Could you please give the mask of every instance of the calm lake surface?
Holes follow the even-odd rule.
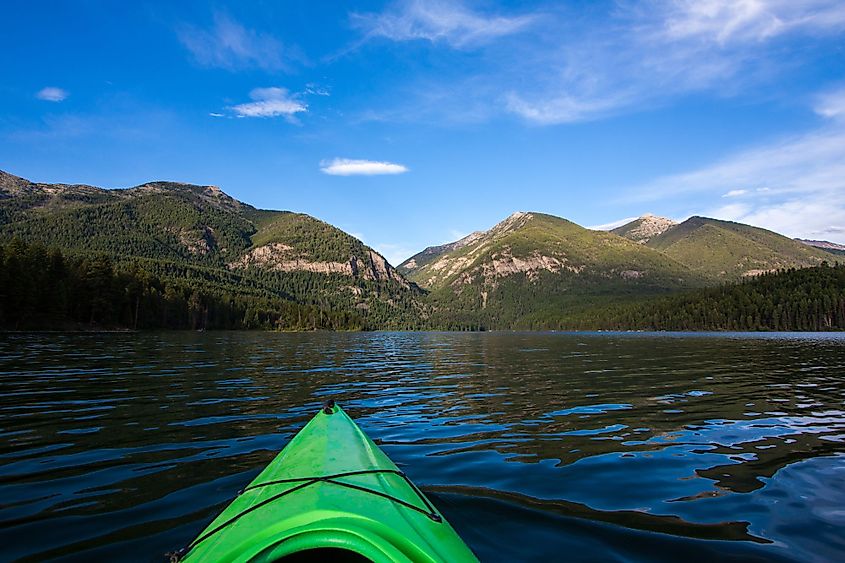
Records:
[[[746,560],[839,561],[845,560],[845,334],[742,334],[368,333],[359,334],[151,333],[0,335],[0,560],[163,560],[162,554],[185,545],[266,465],[327,398],[334,398],[428,495],[482,560]]]

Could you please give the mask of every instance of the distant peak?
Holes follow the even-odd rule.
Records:
[[[828,250],[845,251],[845,245],[840,244],[824,240],[817,240],[796,238],[795,240],[809,246]]]
[[[518,211],[513,213],[485,233],[486,235],[499,236],[506,234],[520,228],[526,224],[533,216],[530,212]]]
[[[639,219],[643,221],[655,222],[668,223],[673,225],[678,224],[678,222],[666,217],[660,216],[650,213],[644,213]]]
[[[644,244],[653,238],[662,234],[677,225],[679,223],[669,218],[654,215],[651,213],[646,213],[637,219],[612,230],[614,233],[639,243]]]

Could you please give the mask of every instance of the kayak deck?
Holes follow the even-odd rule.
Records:
[[[338,561],[340,554],[359,560],[402,562],[477,561],[474,555],[426,497],[360,429],[339,406],[329,403],[301,430],[282,451],[196,539],[178,554],[185,561],[292,561],[311,556],[317,559]]]

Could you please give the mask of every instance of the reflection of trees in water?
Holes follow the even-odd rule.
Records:
[[[431,486],[425,488],[425,493],[454,494],[461,495],[479,503],[490,502],[501,502],[544,513],[599,522],[604,522],[638,530],[657,532],[692,538],[731,541],[749,541],[757,543],[773,543],[769,540],[750,534],[748,530],[749,522],[720,522],[716,524],[701,524],[684,521],[676,516],[651,514],[642,511],[628,510],[605,511],[595,509],[580,503],[558,500],[540,499],[517,493],[478,487],[456,486]]]
[[[0,491],[14,492],[15,503],[0,510],[9,526],[43,523],[83,516],[96,519],[102,527],[93,537],[117,533],[144,538],[143,522],[166,521],[173,528],[188,522],[198,530],[214,510],[259,471],[312,415],[320,401],[333,396],[400,462],[421,469],[429,482],[493,483],[495,476],[507,475],[513,494],[530,492],[538,475],[565,498],[564,468],[612,454],[620,465],[632,459],[663,470],[662,476],[677,480],[680,469],[713,481],[717,491],[693,491],[689,496],[663,500],[694,500],[720,491],[753,492],[782,467],[800,460],[845,451],[843,443],[829,438],[845,433],[843,413],[845,349],[840,342],[501,333],[497,334],[380,333],[368,334],[167,333],[127,335],[10,336],[0,343],[0,403],[5,441],[0,444]],[[445,473],[444,459],[466,472],[458,477]],[[503,460],[532,464],[552,460],[541,471]],[[482,453],[486,466],[473,466]],[[671,466],[679,454],[685,463]]]

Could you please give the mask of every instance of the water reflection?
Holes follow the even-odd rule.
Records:
[[[519,559],[582,553],[585,559],[647,559],[687,557],[748,557],[830,560],[844,556],[845,485],[845,338],[829,335],[739,335],[366,333],[362,334],[171,333],[131,335],[7,335],[0,338],[0,543],[3,559],[65,556],[82,560],[103,557],[149,560],[191,539],[224,504],[265,465],[328,396],[337,399],[411,477],[429,491],[459,531],[482,557],[494,558],[520,546]]]

